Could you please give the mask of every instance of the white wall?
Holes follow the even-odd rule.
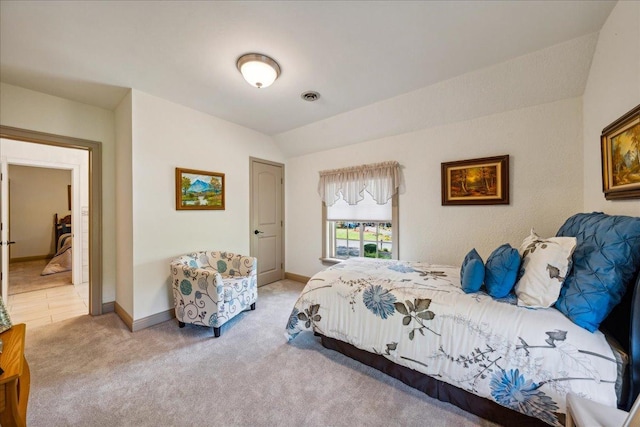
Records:
[[[128,313],[133,313],[133,238],[133,214],[132,193],[133,189],[132,182],[132,95],[130,90],[117,107],[115,111],[116,139],[116,148],[115,152],[116,166],[115,184],[116,192],[116,221],[117,227],[115,231],[116,239],[116,303]]]
[[[58,214],[60,218],[71,213],[68,207],[67,185],[71,185],[71,171],[67,170],[25,166],[9,165],[10,213],[10,239],[16,242],[11,248],[11,259],[26,257],[53,255],[56,251],[54,220],[54,215]]]
[[[103,302],[115,301],[115,210],[114,177],[115,171],[114,154],[115,156],[114,112],[80,103],[2,83],[0,83],[0,124],[13,127],[102,142],[103,172],[103,201]]]
[[[601,211],[611,214],[622,214],[640,216],[640,200],[612,201],[605,200],[602,190],[600,142],[601,130],[640,103],[640,1],[619,1],[601,30],[583,98],[584,122],[584,211]]]
[[[133,89],[132,94],[132,168],[133,238],[133,277],[131,281],[134,286],[132,319],[137,320],[174,307],[168,266],[171,259],[186,253],[199,250],[225,250],[248,254],[250,250],[249,185],[249,156],[283,163],[283,158],[270,137],[254,131]],[[226,209],[219,211],[176,211],[175,206],[175,167],[225,173]]]
[[[573,98],[543,105],[521,109],[331,150],[288,159],[286,173],[287,242],[286,265],[289,272],[310,276],[324,267],[318,260],[321,255],[321,202],[316,190],[319,170],[395,159],[402,165],[406,188],[399,198],[399,257],[406,260],[428,260],[435,263],[460,264],[466,252],[475,247],[484,259],[499,245],[506,242],[519,245],[532,226],[542,236],[552,236],[568,216],[582,210],[582,114],[580,98]],[[498,155],[510,154],[511,203],[507,205],[485,206],[441,206],[440,162]]]

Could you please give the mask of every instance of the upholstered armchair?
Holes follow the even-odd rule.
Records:
[[[257,297],[257,258],[221,251],[208,251],[188,254],[173,260],[170,265],[172,280],[175,309],[175,314],[181,328],[189,323],[213,328],[215,337],[219,337],[221,326],[243,311],[249,309],[254,310]]]

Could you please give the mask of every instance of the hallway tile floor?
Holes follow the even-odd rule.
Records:
[[[18,294],[9,296],[6,305],[13,324],[25,323],[28,329],[57,322],[79,316],[88,314],[88,282],[77,286],[69,285]]]

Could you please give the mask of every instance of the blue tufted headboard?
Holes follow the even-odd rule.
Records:
[[[640,391],[640,218],[620,215],[608,215],[601,212],[579,213],[567,219],[558,231],[557,236],[576,236],[577,245],[572,257],[573,268],[565,280],[556,308],[577,324],[592,332],[599,329],[615,339],[629,356],[629,363],[624,374],[625,380],[619,402],[621,408],[629,410]]]
[[[628,394],[621,408],[628,411],[640,392],[640,271],[636,276],[635,285],[628,288],[621,302],[614,308],[606,319],[601,323],[601,328],[606,334],[614,337],[626,351],[629,356],[629,364],[627,368],[625,381],[629,386],[624,392]]]

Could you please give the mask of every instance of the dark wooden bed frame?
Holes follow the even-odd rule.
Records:
[[[503,425],[532,426],[548,426],[544,422],[502,406],[493,401],[476,395],[412,369],[393,363],[383,356],[367,352],[342,341],[321,335],[322,346],[342,353],[349,357],[375,368],[439,400],[451,403],[460,408],[486,419]],[[629,362],[624,373],[624,386],[621,399],[620,409],[629,410],[640,391],[640,272],[638,272],[633,286],[627,290],[621,301],[601,324],[601,330],[606,334],[615,338],[629,356]],[[560,421],[564,423],[564,418],[561,414]]]
[[[606,334],[615,338],[620,344],[628,355],[629,360],[624,377],[624,385],[622,403],[619,408],[629,411],[635,400],[640,393],[640,271],[637,271],[635,284],[627,290],[620,304],[615,307],[609,315],[602,323],[600,329]]]
[[[59,220],[58,213],[54,213],[54,220],[55,240],[56,250],[59,249],[57,246],[61,235],[67,233],[71,232],[71,215],[67,215]]]

